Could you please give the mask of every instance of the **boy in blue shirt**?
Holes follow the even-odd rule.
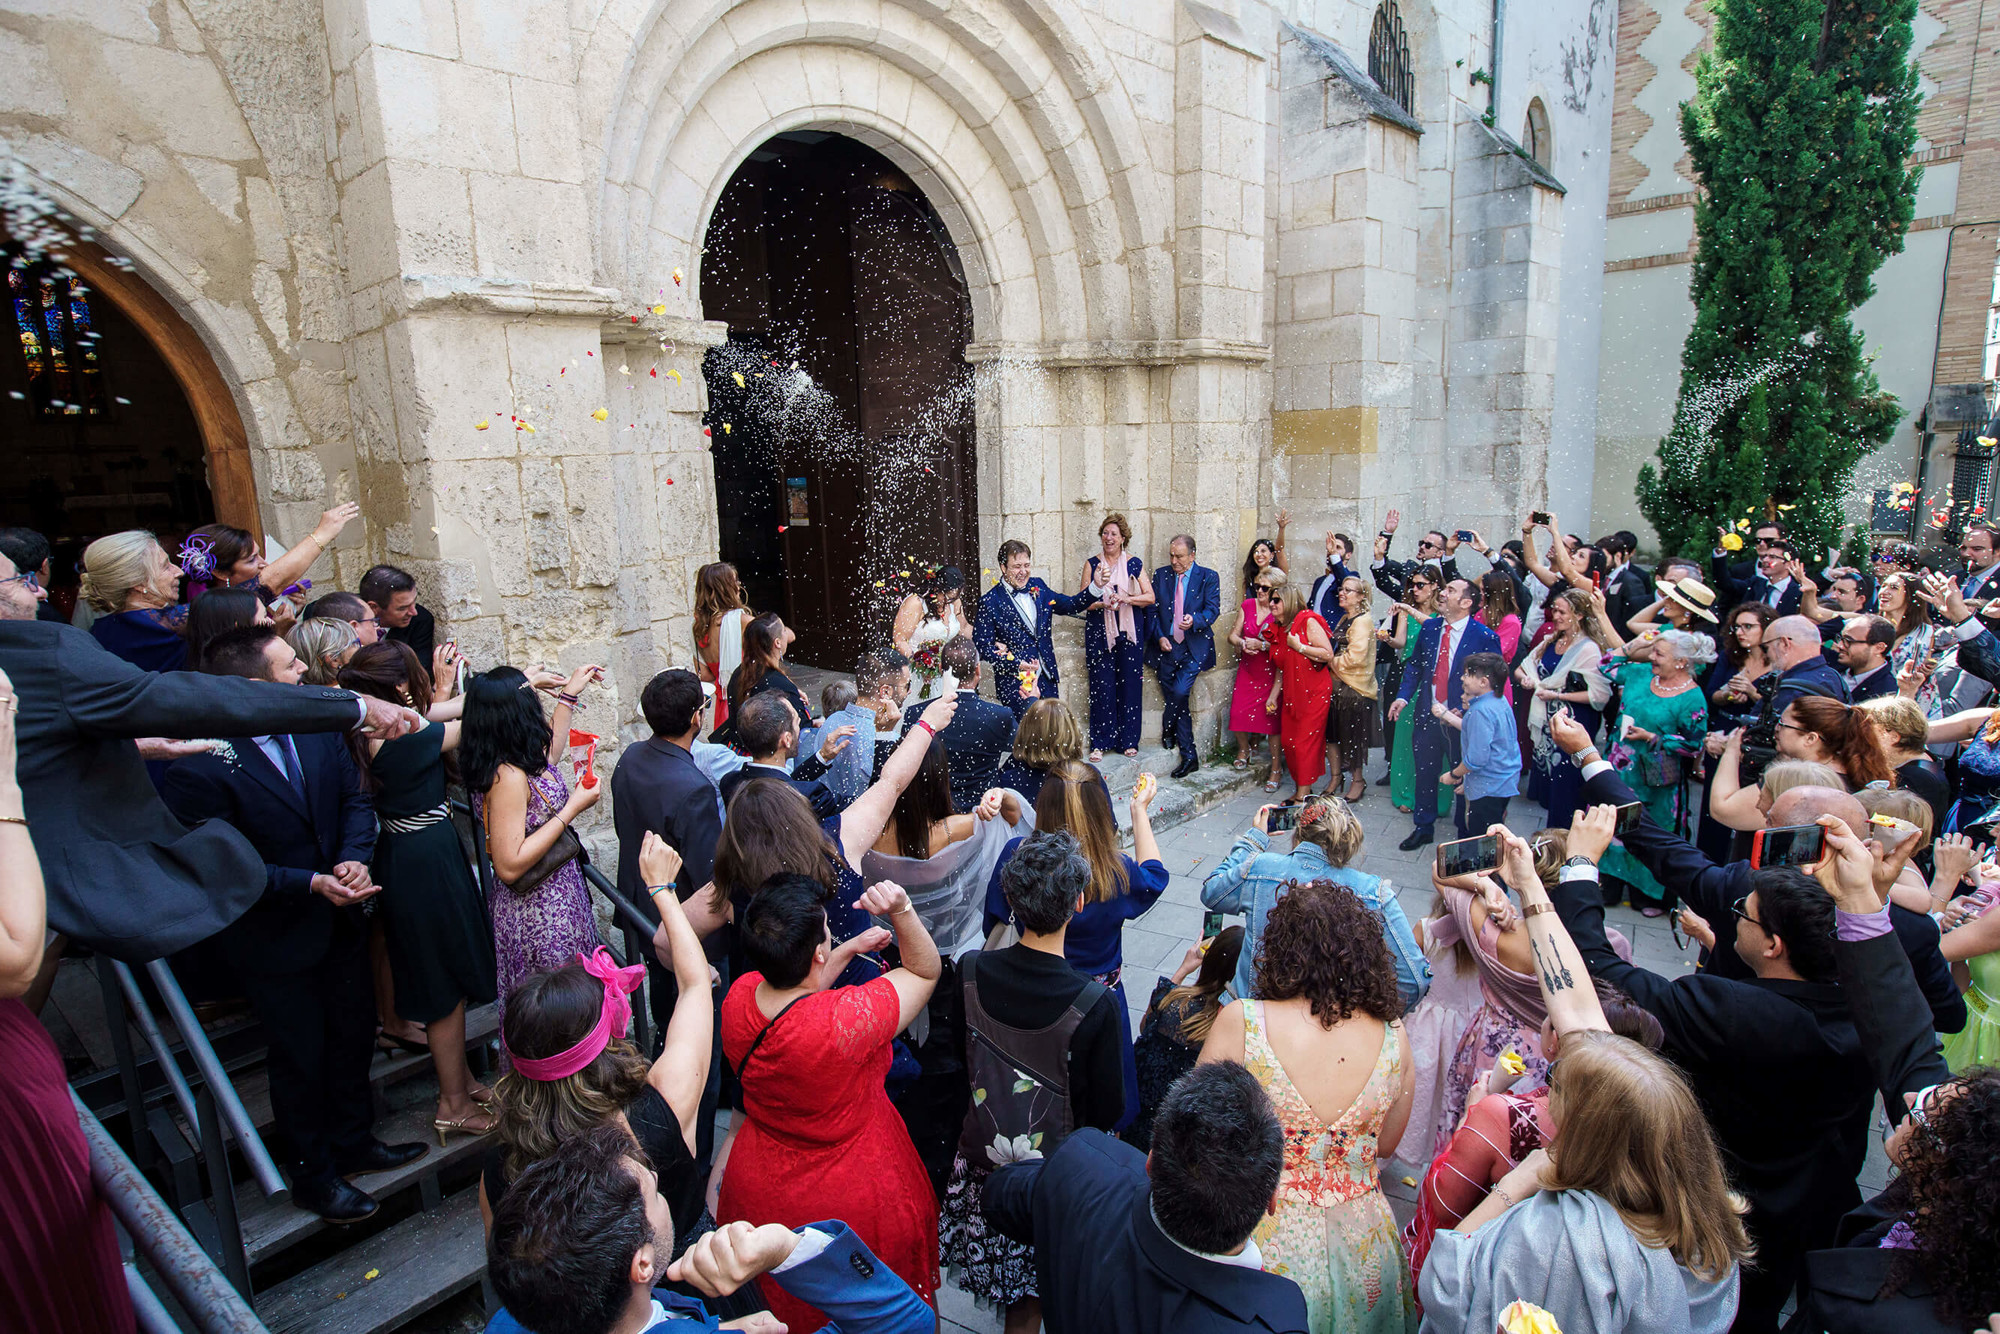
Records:
[[[1507,662],[1497,653],[1478,653],[1465,658],[1461,670],[1465,711],[1439,710],[1439,720],[1461,732],[1460,760],[1442,780],[1461,789],[1454,807],[1454,818],[1460,838],[1483,834],[1492,824],[1503,823],[1509,799],[1518,792],[1522,761],[1514,712],[1502,693],[1507,677]]]

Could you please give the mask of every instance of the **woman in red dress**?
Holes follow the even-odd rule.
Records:
[[[857,986],[827,988],[856,953],[882,949],[890,933],[874,927],[836,948],[828,930],[822,883],[808,875],[784,874],[765,882],[743,911],[739,934],[753,971],[734,983],[721,1011],[724,1053],[743,1085],[745,1121],[725,1153],[717,1219],[794,1227],[840,1219],[927,1302],[935,1306],[939,1264],[938,1201],[903,1121],[883,1090],[894,1037],[922,1012],[940,973],[940,956],[902,888],[887,880],[867,889],[853,906],[891,923],[904,965]],[[814,1330],[826,1323],[825,1315],[766,1281],[762,1288],[773,1313],[792,1330]]]
[[[1325,771],[1324,751],[1333,680],[1329,665],[1334,655],[1329,627],[1317,613],[1305,607],[1305,598],[1300,586],[1289,581],[1279,587],[1278,613],[1264,630],[1278,675],[1266,708],[1279,713],[1281,753],[1294,785],[1292,799],[1299,799]]]

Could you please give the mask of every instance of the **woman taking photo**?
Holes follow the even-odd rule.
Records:
[[[1927,719],[1935,722],[1956,707],[1951,694],[1939,687],[1941,669],[1956,664],[1956,640],[1929,619],[1927,603],[1918,595],[1923,586],[1916,575],[1900,571],[1884,576],[1878,588],[1878,611],[1897,628],[1889,663],[1896,671],[1900,690],[1922,708]]]
[[[582,666],[561,684],[552,717],[544,714],[538,689],[554,683],[552,675],[537,671],[534,678],[511,666],[500,666],[472,678],[466,693],[458,763],[476,817],[484,822],[486,846],[497,883],[489,897],[497,968],[497,1002],[504,1023],[508,993],[529,974],[550,971],[596,948],[597,934],[572,824],[604,794],[604,783],[579,784],[573,793],[564,773],[572,713],[582,691],[602,675],[598,666]]]
[[[1117,995],[1124,1076],[1124,1127],[1137,1113],[1139,1101],[1126,996],[1122,983],[1122,931],[1125,924],[1142,916],[1158,899],[1169,881],[1150,823],[1149,806],[1158,784],[1143,780],[1134,788],[1129,806],[1133,856],[1119,853],[1119,834],[1106,789],[1090,765],[1067,761],[1052,768],[1034,810],[1034,829],[1066,832],[1076,839],[1093,870],[1083,908],[1070,920],[1065,937],[1065,955],[1071,967],[1110,988]],[[1016,839],[1004,849],[987,888],[985,924],[989,932],[1011,918],[1001,876],[1023,840]]]
[[[90,543],[83,553],[79,593],[96,614],[89,631],[108,652],[143,670],[165,672],[184,670],[187,658],[186,621],[188,609],[179,599],[180,566],[175,565],[150,531],[130,530],[104,536]]]
[[[1358,576],[1343,580],[1338,596],[1343,618],[1334,636],[1336,653],[1332,663],[1331,698],[1328,712],[1327,739],[1333,759],[1326,788],[1330,793],[1343,771],[1349,779],[1344,799],[1353,804],[1366,796],[1367,786],[1363,771],[1370,750],[1381,742],[1375,724],[1379,716],[1375,672],[1376,638],[1369,612],[1369,592]]]
[[[716,714],[712,726],[719,729],[727,720],[730,704],[726,695],[729,681],[742,661],[743,634],[751,615],[734,565],[719,561],[703,565],[696,573],[693,627],[696,669],[700,680],[716,687]]]
[[[448,1133],[486,1134],[496,1124],[485,1108],[493,1095],[475,1083],[466,1062],[465,1007],[495,1000],[497,992],[493,936],[481,897],[450,818],[445,757],[460,746],[462,722],[428,720],[433,704],[430,679],[406,644],[385,640],[358,650],[339,677],[340,687],[415,710],[427,720],[418,731],[389,741],[364,741],[360,766],[371,786],[380,832],[370,869],[384,890],[377,907],[393,985],[393,1002],[381,1019],[388,1030],[391,1017],[420,1027],[436,1068],[440,1094],[433,1125],[442,1147]]]
[[[955,566],[946,566],[924,575],[919,588],[903,598],[892,622],[892,639],[897,650],[910,660],[915,691],[910,702],[917,703],[954,694],[959,685],[952,673],[942,667],[938,653],[944,644],[955,638],[972,638],[972,618],[963,614],[964,574]]]
[[[1377,630],[1377,637],[1395,650],[1396,667],[1391,672],[1385,698],[1396,693],[1396,683],[1416,649],[1424,623],[1437,614],[1442,579],[1435,567],[1425,566],[1410,575],[1405,584],[1406,601],[1395,603],[1389,630]],[[1413,749],[1414,710],[1406,709],[1392,725],[1390,736],[1390,800],[1397,810],[1406,813],[1413,811],[1416,783]],[[1438,796],[1438,815],[1449,815],[1456,792],[1448,785],[1441,784]]]
[[[1582,775],[1551,737],[1548,718],[1560,707],[1594,737],[1612,688],[1600,669],[1603,652],[1611,642],[1588,593],[1572,588],[1555,594],[1548,602],[1548,623],[1553,632],[1538,656],[1522,661],[1515,679],[1534,694],[1527,721],[1532,754],[1529,796],[1545,805],[1548,826],[1566,829],[1581,800]]]
[[[1688,769],[1702,752],[1707,734],[1707,702],[1693,674],[1714,660],[1716,650],[1708,637],[1669,629],[1647,643],[1628,645],[1606,658],[1607,669],[1621,691],[1621,715],[1610,748],[1610,759],[1657,825],[1664,830],[1686,833],[1690,813],[1686,803]],[[1630,884],[1634,905],[1647,917],[1664,916],[1664,891],[1650,870],[1620,844],[1614,844],[1600,865],[1603,872]],[[1593,590],[1593,597],[1601,615],[1603,593]]]
[[[1261,569],[1249,582],[1237,626],[1229,632],[1229,641],[1239,652],[1232,691],[1229,727],[1236,739],[1235,770],[1247,769],[1255,742],[1265,738],[1270,750],[1270,791],[1275,787],[1281,761],[1277,747],[1267,741],[1279,732],[1278,721],[1266,707],[1276,683],[1276,669],[1266,634],[1276,622],[1268,591],[1285,582],[1282,568],[1271,574]]]
[[[1276,1209],[1262,1219],[1252,1235],[1266,1271],[1291,1276],[1306,1297],[1308,1328],[1315,1334],[1354,1331],[1401,1334],[1414,1327],[1416,1315],[1395,1220],[1379,1184],[1378,1145],[1400,1139],[1411,1102],[1411,1069],[1394,972],[1371,909],[1345,886],[1317,880],[1292,887],[1275,905],[1255,954],[1255,993],[1224,1007],[1208,1033],[1199,1060],[1243,1063],[1265,1088],[1284,1126],[1287,1149]]]
[[[1280,749],[1293,784],[1292,799],[1301,799],[1324,772],[1327,728],[1332,695],[1334,650],[1328,625],[1317,613],[1305,607],[1304,595],[1298,586],[1288,581],[1276,588],[1272,602],[1276,614],[1266,628],[1277,677],[1265,701],[1266,713],[1279,719]]]
[[[1142,715],[1143,693],[1143,647],[1137,627],[1145,609],[1152,606],[1156,598],[1140,557],[1129,554],[1130,528],[1122,513],[1110,513],[1099,527],[1100,553],[1089,558],[1082,573],[1078,592],[1095,590],[1101,601],[1085,614],[1084,646],[1089,687],[1091,763],[1098,762],[1108,749],[1136,757]]]

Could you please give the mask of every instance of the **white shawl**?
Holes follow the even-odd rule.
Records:
[[[1601,670],[1602,651],[1599,644],[1580,632],[1545,677],[1537,672],[1538,651],[1531,652],[1523,661],[1523,668],[1532,679],[1531,690],[1551,681],[1558,691],[1571,671],[1583,673],[1591,707],[1601,711],[1609,701],[1612,686]],[[1547,727],[1549,701],[1536,695],[1530,706],[1527,724],[1535,751],[1545,759],[1553,746]]]

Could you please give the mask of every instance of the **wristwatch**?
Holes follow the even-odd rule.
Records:
[[[1581,854],[1569,856],[1563,863],[1563,869],[1582,867],[1596,868],[1598,864],[1597,859]]]

